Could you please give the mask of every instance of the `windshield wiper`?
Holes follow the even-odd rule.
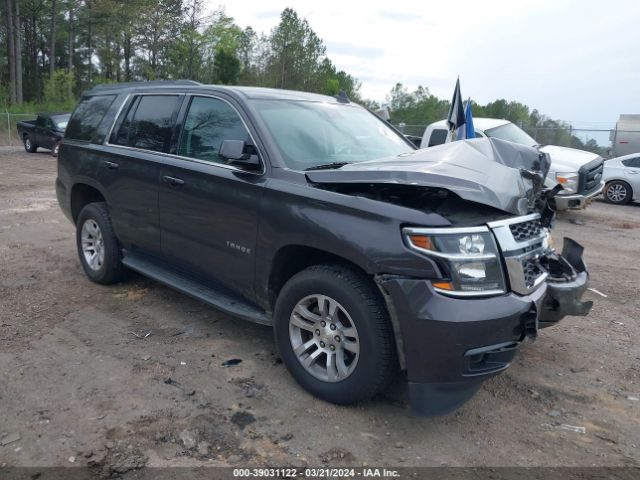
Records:
[[[310,167],[304,170],[307,171],[316,170],[333,169],[337,169],[341,167],[350,163],[351,162],[332,162],[334,163],[321,164]]]

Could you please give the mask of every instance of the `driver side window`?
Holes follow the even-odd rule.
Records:
[[[223,140],[242,140],[250,144],[249,134],[236,110],[223,100],[207,97],[194,96],[191,101],[179,142],[178,155],[216,163],[228,163],[218,155]]]

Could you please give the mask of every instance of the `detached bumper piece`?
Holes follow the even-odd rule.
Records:
[[[563,248],[562,255],[551,256],[548,260],[549,275],[547,279],[547,292],[539,318],[539,328],[545,328],[553,325],[567,315],[576,316],[584,316],[589,313],[593,305],[592,301],[582,301],[581,299],[588,285],[588,273],[582,257],[583,247],[572,239],[565,238]]]

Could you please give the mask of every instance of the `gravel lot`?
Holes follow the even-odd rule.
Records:
[[[535,343],[525,345],[510,370],[486,383],[474,399],[451,415],[430,420],[409,417],[402,379],[381,398],[356,407],[336,407],[313,398],[296,385],[275,356],[270,329],[234,319],[143,277],[132,275],[128,281],[108,288],[94,284],[84,276],[75,253],[74,228],[58,209],[54,189],[56,162],[47,152],[29,155],[14,148],[0,149],[0,449],[0,465],[17,466],[91,465],[107,473],[121,473],[144,466],[256,465],[499,466],[640,466],[640,396],[639,297],[640,205],[619,207],[596,201],[587,210],[561,215],[555,232],[556,246],[563,235],[572,237],[585,245],[592,286],[607,297],[589,291],[586,297],[596,302],[590,317],[569,317],[556,327],[542,331]],[[562,425],[584,427],[586,433],[571,432]],[[242,359],[236,366],[221,366],[229,359]]]

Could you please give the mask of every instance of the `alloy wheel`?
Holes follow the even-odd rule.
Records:
[[[607,188],[607,197],[611,202],[618,203],[622,202],[626,198],[627,190],[624,185],[619,183],[615,183]]]
[[[87,265],[93,270],[96,271],[100,269],[103,265],[105,252],[103,236],[99,226],[93,219],[87,219],[82,227],[81,236],[81,240],[83,255]]]
[[[290,342],[295,355],[300,363],[307,372],[319,380],[332,383],[342,381],[352,374],[357,364],[360,353],[360,344],[357,330],[354,323],[346,309],[334,299],[325,295],[315,294],[304,298],[297,303],[290,316],[289,329]]]

